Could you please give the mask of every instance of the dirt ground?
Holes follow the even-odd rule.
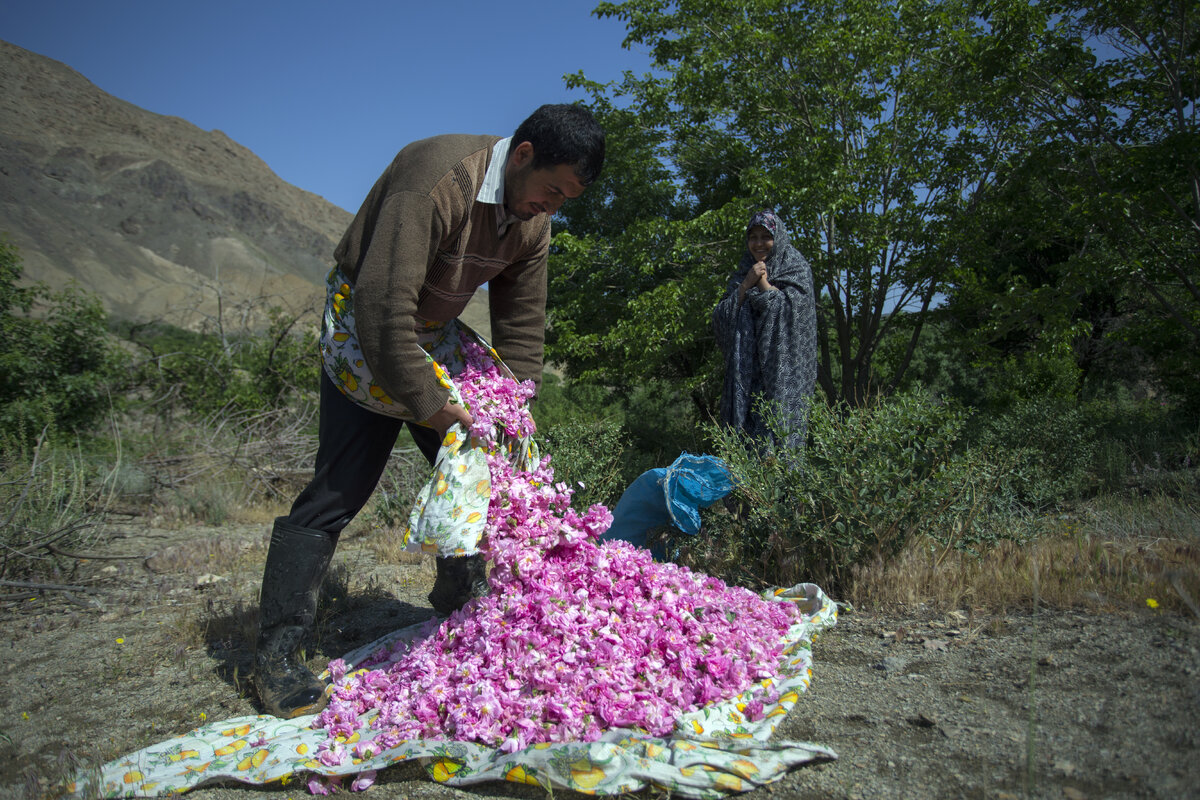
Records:
[[[746,798],[1200,798],[1200,627],[1196,620],[1141,608],[1114,616],[1050,610],[1004,615],[933,615],[914,608],[902,614],[847,610],[815,643],[813,683],[775,736],[818,743],[835,749],[838,760],[798,769]],[[81,562],[58,577],[59,586],[30,599],[0,603],[0,647],[5,672],[0,685],[0,798],[41,797],[77,764],[96,764],[187,731],[200,722],[257,712],[246,686],[248,632],[267,538],[267,525],[157,530],[135,521],[112,526],[111,539],[95,551],[109,557]],[[381,565],[364,536],[346,535],[335,559],[314,666],[432,613],[424,600],[433,578],[430,564]],[[463,790],[435,784],[415,763],[383,771],[367,798],[542,798],[546,790],[494,782]],[[285,789],[230,785],[193,790],[191,800],[243,800],[302,796],[295,784]]]

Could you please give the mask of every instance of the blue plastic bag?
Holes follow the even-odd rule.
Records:
[[[699,509],[708,507],[728,494],[733,488],[732,477],[728,468],[722,460],[713,456],[683,453],[667,468],[665,478],[665,497],[672,524],[683,532],[694,535],[700,531]]]
[[[649,470],[643,473],[627,488],[613,511],[613,523],[600,540],[620,539],[645,548],[648,531],[669,524],[683,532],[694,535],[700,531],[699,509],[707,507],[728,494],[733,488],[732,476],[724,462],[715,456],[689,454],[684,452],[668,467]],[[658,545],[650,549],[657,560],[665,560],[665,551]]]

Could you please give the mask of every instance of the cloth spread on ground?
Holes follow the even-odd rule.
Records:
[[[656,786],[687,798],[717,798],[773,782],[793,768],[808,763],[837,759],[833,750],[814,744],[768,738],[809,685],[812,672],[811,644],[818,633],[836,624],[836,606],[813,584],[804,584],[765,595],[800,605],[801,613],[787,634],[780,665],[780,678],[771,688],[757,684],[737,698],[713,704],[678,718],[671,737],[653,737],[630,729],[610,729],[596,742],[541,743],[511,754],[465,741],[406,740],[367,759],[348,759],[336,767],[325,764],[316,755],[328,732],[311,727],[314,715],[285,721],[269,716],[244,716],[206,724],[180,736],[105,764],[96,775],[81,777],[73,788],[78,796],[157,797],[227,780],[255,785],[299,782],[323,775],[326,779],[309,785],[319,792],[329,785],[328,778],[347,777],[346,788],[373,780],[373,771],[418,758],[433,780],[458,787],[497,779],[610,796]],[[355,666],[398,640],[417,638],[425,626],[408,627],[344,656],[347,663]],[[746,707],[761,700],[769,688],[779,699],[764,707],[758,721],[747,719]],[[364,722],[344,743],[349,746],[380,734]]]

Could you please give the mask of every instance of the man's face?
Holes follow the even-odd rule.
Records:
[[[529,142],[523,142],[510,152],[505,174],[505,205],[509,212],[522,220],[528,220],[540,213],[554,214],[566,200],[578,197],[583,193],[585,186],[576,175],[572,165],[562,164],[551,167],[536,169],[532,168],[533,148]]]

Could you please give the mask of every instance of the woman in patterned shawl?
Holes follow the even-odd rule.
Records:
[[[747,226],[747,248],[714,311],[713,320],[717,341],[724,354],[725,374],[721,405],[721,421],[756,438],[778,444],[760,414],[759,401],[774,402],[786,429],[785,446],[794,452],[803,449],[807,431],[807,409],[813,392],[817,370],[816,333],[816,311],[811,270],[807,261],[791,244],[781,220],[770,210],[754,213]]]

